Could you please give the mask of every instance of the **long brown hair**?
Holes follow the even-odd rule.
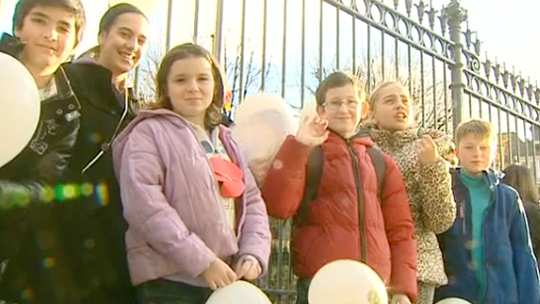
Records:
[[[539,196],[534,177],[533,172],[529,168],[522,165],[513,164],[509,166],[504,169],[504,176],[502,182],[512,187],[517,190],[523,202],[530,202],[538,204],[539,200]]]
[[[167,80],[171,67],[176,61],[184,59],[201,57],[207,60],[211,65],[215,84],[212,102],[206,111],[205,118],[205,127],[210,130],[222,122],[222,108],[225,95],[225,87],[223,74],[216,59],[207,50],[200,46],[192,43],[186,43],[175,47],[166,54],[161,63],[157,74],[156,85],[157,90],[156,95],[157,101],[149,106],[153,109],[160,108],[172,109],[172,104],[167,92]]]
[[[370,94],[368,98],[368,103],[370,107],[370,111],[371,111],[375,108],[376,104],[376,103],[380,97],[380,92],[386,87],[394,85],[399,87],[403,89],[408,95],[408,91],[405,88],[400,82],[396,81],[384,81],[386,82],[379,83],[375,88]]]

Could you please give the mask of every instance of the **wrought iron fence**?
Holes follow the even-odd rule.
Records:
[[[371,0],[186,0],[179,8],[171,0],[167,0],[166,15],[165,38],[158,54],[172,45],[190,40],[211,48],[225,68],[229,84],[233,92],[235,104],[241,103],[245,96],[261,90],[279,93],[295,108],[301,108],[304,102],[310,98],[320,79],[335,69],[351,70],[365,82],[368,92],[378,83],[384,80],[398,80],[407,85],[416,104],[418,120],[424,127],[442,129],[450,135],[460,122],[472,117],[490,120],[496,126],[499,138],[499,153],[495,164],[499,169],[513,163],[521,163],[531,167],[538,179],[540,163],[537,159],[540,149],[539,115],[540,91],[536,84],[498,63],[480,56],[481,44],[470,29],[463,29],[462,25],[467,18],[467,13],[458,0],[450,0],[447,6],[437,9],[421,1],[415,4],[412,0],[395,0],[390,4]],[[291,223],[272,220],[272,231],[274,236],[271,268],[267,277],[257,282],[272,296],[276,303],[294,303],[295,279],[291,271],[289,236]],[[147,62],[141,69],[150,74],[155,67]]]

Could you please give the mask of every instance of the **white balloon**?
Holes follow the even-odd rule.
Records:
[[[252,284],[245,281],[238,281],[225,287],[217,290],[213,293],[207,301],[206,304],[272,304],[268,298],[259,288]]]
[[[316,273],[311,283],[308,293],[308,300],[310,304],[388,304],[388,296],[385,285],[377,274],[368,266],[357,261],[349,260],[338,260],[327,264]]]
[[[111,7],[118,4],[123,3],[128,3],[134,5],[144,13],[147,14],[151,11],[151,9],[155,7],[158,1],[146,0],[124,0],[126,1],[118,0],[109,0],[109,6]]]
[[[278,96],[262,94],[246,97],[243,103],[238,106],[234,119],[235,123],[232,129],[233,138],[239,143],[253,145],[253,147],[243,152],[252,155],[256,155],[260,157],[273,154],[269,149],[279,147],[287,135],[292,134],[293,129],[292,118],[292,114],[287,107],[285,100]],[[269,138],[259,135],[259,127],[274,135]]]
[[[238,106],[235,117],[235,123],[232,129],[232,136],[245,157],[258,183],[262,184],[265,178],[266,172],[269,167],[272,160],[287,136],[293,133],[293,116],[287,105],[286,101],[279,96],[262,94],[246,97],[243,103]]]
[[[11,56],[4,53],[0,53],[0,65],[2,68],[0,72],[0,114],[0,168],[14,158],[21,152],[31,139],[38,125],[40,114],[40,100],[37,87],[33,78],[27,69],[17,60]]]
[[[448,298],[441,300],[436,303],[437,304],[472,304],[471,302],[464,300],[460,298]]]

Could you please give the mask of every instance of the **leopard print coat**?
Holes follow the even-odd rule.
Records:
[[[416,232],[418,257],[418,281],[439,286],[447,283],[443,262],[436,235],[448,230],[454,222],[456,214],[456,209],[451,186],[451,176],[449,172],[449,164],[442,159],[434,164],[426,165],[420,162],[417,155],[417,142],[420,136],[425,134],[430,135],[437,145],[439,150],[439,154],[443,155],[451,140],[444,133],[437,131],[422,131],[416,128],[392,133],[372,127],[368,127],[373,140],[378,147],[393,157],[400,168],[405,179]]]

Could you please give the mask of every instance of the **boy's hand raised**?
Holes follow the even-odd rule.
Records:
[[[307,116],[302,119],[297,132],[296,139],[301,143],[308,146],[313,147],[320,145],[328,138],[329,131],[327,129],[328,125],[328,121],[317,116]]]

